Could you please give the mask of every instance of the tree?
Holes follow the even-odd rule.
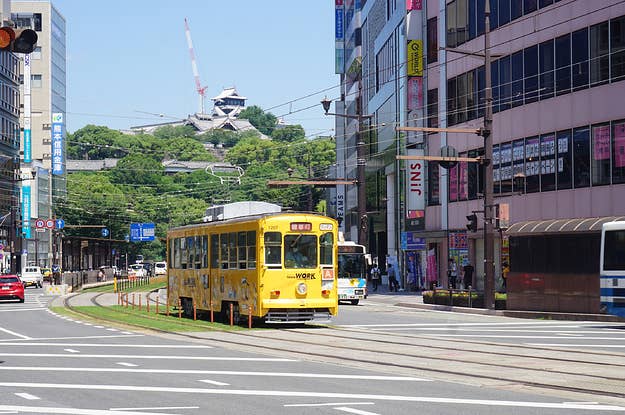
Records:
[[[273,114],[269,113],[265,113],[260,107],[256,106],[250,106],[241,111],[237,118],[248,119],[253,126],[262,133],[266,135],[270,136],[275,128],[277,122],[277,118]]]
[[[139,154],[131,154],[118,161],[116,166],[110,172],[111,181],[116,184],[125,185],[133,184],[140,185],[158,185],[163,183],[164,169],[161,162],[151,157],[146,157]]]
[[[87,125],[72,134],[68,132],[67,139],[68,145],[67,150],[69,159],[84,159],[95,160],[107,158],[117,158],[122,157],[127,153],[127,149],[120,145],[123,134],[118,131],[107,128],[109,127],[91,125]]]
[[[191,125],[178,125],[180,126],[165,125],[154,130],[153,136],[160,139],[188,138],[196,138],[196,129]]]
[[[196,161],[216,161],[216,158],[206,150],[202,144],[194,139],[186,137],[178,137],[162,141],[162,151],[163,153],[162,158],[174,159],[182,161],[187,161],[191,160]]]
[[[292,142],[304,139],[305,137],[305,131],[301,125],[287,125],[283,127],[276,129],[272,132],[271,137],[274,141],[285,142]]]

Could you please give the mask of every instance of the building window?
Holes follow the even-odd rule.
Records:
[[[554,96],[554,79],[555,81],[554,70],[555,66],[554,61],[554,40],[550,40],[539,44],[539,66],[540,88],[540,100],[551,98]]]
[[[500,158],[500,169],[501,191],[502,194],[506,194],[512,192],[513,172],[512,160],[513,156],[513,148],[512,143],[506,143],[501,145]]]
[[[523,2],[524,14],[528,14],[532,12],[537,10],[537,0],[523,0]]]
[[[31,75],[31,87],[34,88],[41,88],[42,86],[42,75],[38,74],[34,75]]]
[[[440,176],[439,167],[438,163],[428,163],[428,206],[437,205],[440,203],[439,194],[440,189],[439,188]]]
[[[555,134],[541,135],[541,144],[540,148],[541,158],[540,167],[541,173],[541,191],[552,191],[556,189],[556,164],[555,157],[556,149]]]
[[[553,0],[540,0],[539,3],[540,8],[546,7],[547,6],[553,4]]]
[[[454,1],[446,5],[446,15],[447,37],[447,47],[457,47],[456,24],[456,2]]]
[[[468,7],[467,0],[456,0],[456,44],[459,45],[469,40],[469,32],[468,11]]]
[[[511,63],[512,67],[512,87],[511,91],[512,107],[522,106],[524,102],[524,95],[523,91],[524,85],[524,78],[523,49],[522,51],[517,52],[512,55]]]
[[[602,83],[609,80],[610,65],[609,64],[609,26],[607,21],[590,28],[590,81],[593,85]]]
[[[573,164],[574,172],[573,176],[574,180],[574,187],[577,188],[588,187],[590,184],[590,152],[589,131],[589,127],[581,127],[583,128],[578,128],[573,131]]]
[[[524,49],[524,90],[525,104],[529,104],[538,100],[538,73],[539,69],[538,64],[538,45]]]
[[[427,96],[427,109],[428,123],[428,127],[433,128],[438,128],[438,89],[433,89],[428,91]]]
[[[437,36],[438,26],[438,22],[436,17],[427,20],[427,63],[429,64],[437,62],[438,54],[438,45]]]
[[[556,75],[556,95],[562,95],[570,92],[571,84],[571,38],[570,34],[562,36],[555,39],[555,53]]]
[[[447,91],[448,95],[447,106],[447,118],[449,125],[453,125],[457,123],[456,121],[457,117],[456,115],[457,107],[456,108],[457,103],[456,94],[457,96],[456,89],[456,78],[452,78],[447,81]]]
[[[613,124],[612,137],[612,146],[613,150],[612,165],[612,183],[625,183],[625,121],[620,121]]]
[[[526,193],[532,193],[540,191],[540,141],[538,137],[530,137],[525,140],[525,165],[526,187]]]
[[[610,20],[610,38],[611,74],[611,78],[613,81],[622,79],[625,75],[625,16],[619,18]]]
[[[498,15],[498,20],[499,26],[502,26],[510,22],[510,1],[512,0],[498,0]],[[494,1],[490,3],[494,3],[497,0]]]
[[[503,56],[499,61],[499,98],[500,106],[499,111],[504,111],[511,108],[512,88],[511,56]]]
[[[474,39],[477,35],[477,27],[476,23],[477,11],[477,0],[469,0],[468,5],[468,32],[469,40]]]
[[[512,171],[513,177],[513,186],[512,191],[515,192],[525,193],[525,175],[524,162],[525,158],[524,151],[524,139],[520,139],[513,142],[513,167]]]
[[[589,50],[588,29],[586,28],[575,32],[574,31],[571,37],[572,51],[572,85],[574,90],[580,90],[588,87],[589,81]]]
[[[40,60],[41,58],[41,47],[37,46],[38,47],[35,47],[33,51],[30,55],[31,59],[34,60]]]
[[[458,123],[467,122],[467,102],[468,92],[467,73],[459,75],[456,79],[456,85],[457,91],[456,95],[457,99],[457,103],[456,105],[457,111],[456,122]]]
[[[610,124],[592,126],[592,182],[593,186],[610,184],[610,171],[611,163],[610,150],[611,146],[610,133]]]
[[[572,140],[571,130],[566,130],[557,132],[557,148],[558,156],[557,165],[558,163],[557,186],[557,190],[570,189],[572,186]]]
[[[493,145],[493,156],[492,160],[493,168],[493,191],[496,195],[501,192],[500,179],[501,181],[500,162],[501,158],[500,147],[499,145]]]

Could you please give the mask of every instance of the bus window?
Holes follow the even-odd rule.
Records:
[[[317,266],[317,237],[314,235],[308,235],[300,234],[298,235],[286,235],[284,239],[285,255],[285,268],[313,268]]]
[[[272,268],[282,268],[281,249],[282,251],[281,242],[281,233],[277,232],[267,232],[264,234],[265,254],[265,264]]]
[[[321,236],[320,241],[320,261],[321,265],[333,265],[333,233],[326,233]]]
[[[218,268],[219,266],[219,235],[213,234],[215,235],[211,235],[210,259],[210,267],[213,268]]]
[[[615,230],[613,231],[605,231],[604,242],[603,265],[603,269],[607,271],[620,271],[625,270],[625,230]]]

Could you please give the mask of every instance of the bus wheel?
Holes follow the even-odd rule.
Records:
[[[181,297],[181,304],[184,316],[188,318],[192,318],[193,316],[193,307],[192,300],[189,298]]]
[[[350,300],[351,305],[358,305],[359,303],[359,299],[354,299],[356,300]]]

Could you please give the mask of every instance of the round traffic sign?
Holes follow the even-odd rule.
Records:
[[[46,228],[51,229],[53,229],[55,226],[55,221],[51,219],[47,219],[45,223]]]
[[[45,225],[45,221],[42,219],[37,219],[35,223],[36,228],[43,228]]]
[[[101,235],[104,237],[107,237],[108,236],[110,232],[107,228],[103,228],[101,231]]]

